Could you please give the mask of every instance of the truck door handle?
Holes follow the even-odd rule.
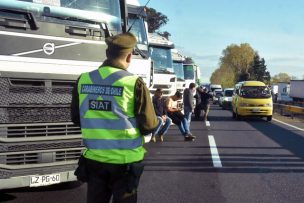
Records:
[[[89,32],[87,28],[77,27],[67,26],[65,29],[66,33],[68,33],[72,35],[76,35],[87,36],[89,35]]]
[[[5,27],[17,28],[26,29],[27,27],[27,25],[26,20],[22,20],[16,19],[5,18],[2,22],[0,19],[0,25],[4,26]]]
[[[26,11],[22,11],[14,9],[10,10],[11,9],[0,9],[2,11],[0,12],[18,14],[18,15],[22,14],[23,16],[16,17],[11,18],[13,17],[6,18],[8,17],[0,15],[0,25],[6,27],[23,29],[27,29],[29,28],[33,30],[37,30],[39,27],[39,25],[33,13],[31,12]]]

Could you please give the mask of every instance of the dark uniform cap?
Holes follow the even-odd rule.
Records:
[[[132,52],[137,42],[137,40],[135,36],[131,33],[127,32],[128,33],[124,33],[113,36],[106,38],[106,43],[108,46],[108,50],[113,52],[120,53],[128,53]]]

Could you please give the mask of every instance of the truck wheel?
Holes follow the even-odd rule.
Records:
[[[267,120],[269,123],[272,119],[272,116],[267,116]]]

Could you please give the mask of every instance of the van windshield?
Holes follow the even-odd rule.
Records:
[[[245,98],[270,98],[271,96],[271,92],[269,88],[264,86],[243,86],[240,91],[240,96],[244,97]]]

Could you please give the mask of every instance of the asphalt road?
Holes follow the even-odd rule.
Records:
[[[304,202],[304,123],[289,119],[277,117],[271,122],[258,118],[247,118],[240,121],[233,120],[230,111],[222,110],[217,106],[212,106],[207,123],[200,121],[192,121],[191,125],[192,133],[198,137],[194,142],[185,142],[179,132],[176,126],[171,127],[164,142],[151,143],[147,144],[146,168],[140,182],[138,202],[143,203],[170,203],[233,202]],[[39,188],[26,188],[3,191],[0,194],[0,201],[8,202],[47,203],[85,202],[86,194],[86,184],[70,183]],[[288,124],[280,123],[277,119],[282,120]]]

